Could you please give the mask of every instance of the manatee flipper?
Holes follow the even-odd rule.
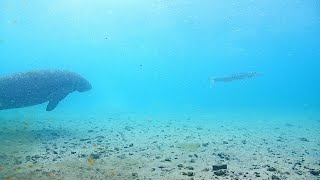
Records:
[[[66,89],[62,89],[58,91],[51,94],[48,98],[49,102],[47,106],[46,111],[51,111],[56,108],[56,107],[62,99],[63,99],[71,92]]]

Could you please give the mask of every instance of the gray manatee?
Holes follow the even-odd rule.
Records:
[[[61,70],[37,70],[35,71],[23,72],[0,76],[0,110],[16,108],[20,108],[44,103],[49,102],[46,109],[48,111],[52,111],[58,104],[62,100],[70,93],[75,91],[82,92],[89,91],[92,87],[90,83],[85,79],[78,74],[72,72]]]

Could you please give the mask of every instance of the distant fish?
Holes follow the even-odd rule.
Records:
[[[217,82],[230,82],[236,80],[245,79],[255,77],[260,75],[260,73],[254,72],[240,72],[242,73],[230,74],[226,75],[217,77],[211,77],[210,80],[211,84],[213,84]]]

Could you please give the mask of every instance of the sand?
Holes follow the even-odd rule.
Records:
[[[0,179],[117,179],[121,180],[132,179],[168,179],[172,180],[189,179],[297,179],[320,179],[319,173],[320,167],[320,119],[318,115],[312,114],[302,114],[296,115],[288,114],[240,113],[226,114],[222,113],[176,114],[171,114],[152,116],[139,115],[130,113],[121,115],[111,114],[84,116],[66,115],[60,114],[59,118],[54,114],[48,115],[44,114],[35,116],[18,114],[14,117],[2,115],[0,130],[1,143],[0,152]],[[213,171],[213,165],[225,165],[216,167]]]

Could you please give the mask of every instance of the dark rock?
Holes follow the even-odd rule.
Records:
[[[89,156],[93,159],[99,159],[101,155],[102,154],[92,154]]]
[[[217,170],[219,171],[215,171],[214,174],[218,176],[222,176],[226,175],[226,170]]]
[[[310,141],[306,138],[299,138],[300,141],[308,142]]]
[[[56,133],[54,132],[50,134],[53,136],[60,136]]]
[[[281,180],[278,176],[274,175],[272,175],[271,179],[274,180]]]
[[[87,156],[85,154],[81,154],[77,156],[80,158],[85,158]]]
[[[319,176],[320,174],[320,170],[311,170],[310,173],[315,176]]]
[[[76,154],[76,152],[71,152],[71,154]]]
[[[230,160],[230,156],[224,153],[218,153],[218,156],[222,159]]]
[[[123,154],[118,156],[117,157],[121,159],[125,159],[127,157],[125,156],[127,155]]]
[[[210,169],[209,168],[205,168],[201,171],[206,172],[210,171]]]
[[[189,170],[193,170],[195,169],[191,166],[186,166],[188,167],[184,167]]]
[[[218,165],[212,165],[212,170],[215,171],[225,169],[227,169],[227,164],[220,164]]]
[[[128,145],[130,146],[128,147],[133,147],[133,143],[132,143]]]
[[[272,172],[276,171],[276,168],[273,167],[269,167],[268,166],[267,171],[271,171]]]
[[[92,130],[88,130],[88,133],[95,132]]]
[[[169,158],[165,158],[164,162],[165,161],[170,162],[172,160]]]
[[[182,175],[190,176],[194,176],[195,175],[194,172],[182,172]]]
[[[293,127],[295,125],[288,123],[286,123],[285,126],[289,127]]]
[[[191,159],[190,162],[191,163],[195,163],[195,159]]]
[[[138,177],[138,173],[132,173],[133,178],[134,177]]]
[[[184,166],[182,164],[178,164],[177,167],[182,168]]]
[[[134,128],[129,126],[125,126],[125,128],[124,129],[128,131],[130,131],[134,129]]]
[[[208,143],[203,143],[202,146],[204,147],[206,147],[210,144]]]

